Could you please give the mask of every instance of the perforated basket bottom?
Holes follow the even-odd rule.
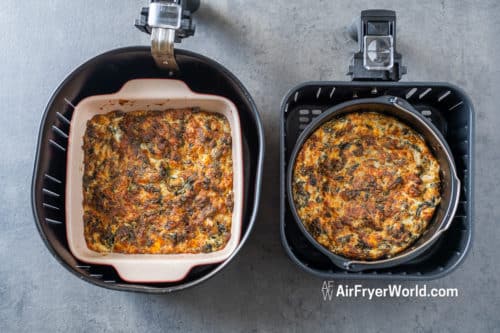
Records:
[[[472,165],[473,109],[468,97],[456,87],[443,83],[343,82],[310,82],[299,86],[290,91],[284,100],[281,111],[281,205],[280,226],[282,243],[287,253],[294,262],[303,269],[311,273],[325,278],[340,279],[356,278],[361,279],[431,279],[446,275],[461,263],[469,248],[472,236]],[[462,185],[459,207],[450,229],[426,252],[411,262],[391,268],[358,272],[350,272],[343,270],[332,264],[330,260],[307,241],[294,221],[287,201],[285,180],[287,164],[292,150],[299,135],[310,122],[328,108],[353,99],[375,97],[382,95],[390,95],[406,99],[441,131],[453,152],[458,174]]]

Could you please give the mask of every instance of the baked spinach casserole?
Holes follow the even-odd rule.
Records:
[[[373,260],[392,257],[411,246],[425,231],[440,201],[440,166],[422,137],[410,127],[393,117],[373,112],[355,112],[325,122],[305,141],[296,158],[292,178],[292,192],[297,214],[308,231],[319,243],[332,252],[350,259]]]
[[[231,235],[233,200],[232,140],[229,122],[223,115],[192,109],[175,109],[177,110],[124,112],[118,111],[95,116],[88,121],[84,139],[84,174],[83,178],[84,236],[89,249],[102,253],[153,254],[206,253],[220,250],[225,247]]]

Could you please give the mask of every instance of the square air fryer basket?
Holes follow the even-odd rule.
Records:
[[[473,185],[473,142],[474,116],[472,104],[469,99],[459,88],[446,83],[376,82],[354,82],[311,82],[300,85],[290,91],[283,101],[281,111],[280,169],[281,173],[280,187],[280,227],[282,243],[288,255],[299,267],[312,274],[329,279],[390,279],[427,280],[441,277],[449,273],[461,263],[470,247],[473,230],[473,205],[472,201]],[[408,263],[391,268],[358,272],[349,272],[339,268],[307,241],[300,231],[294,220],[287,201],[285,184],[287,164],[296,140],[304,128],[317,116],[330,107],[352,99],[376,97],[384,95],[396,96],[405,99],[424,115],[431,120],[441,132],[452,150],[459,177],[462,185],[459,206],[451,226],[427,252]]]

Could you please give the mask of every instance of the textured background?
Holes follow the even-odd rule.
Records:
[[[384,1],[350,0],[322,1],[206,0],[197,16],[198,29],[195,37],[183,42],[182,47],[202,53],[223,63],[241,79],[256,100],[264,121],[267,140],[263,197],[256,227],[247,244],[229,267],[205,284],[187,291],[170,295],[156,296],[108,291],[82,282],[62,268],[49,254],[36,231],[30,207],[30,185],[37,133],[42,112],[52,92],[69,72],[87,59],[112,48],[149,43],[147,36],[135,30],[132,24],[145,0],[75,0],[19,1],[3,0],[0,9],[0,157],[0,331],[184,331],[336,331],[462,332],[500,331],[499,251],[500,183],[500,114],[496,98],[500,90],[500,51],[498,40],[500,33],[500,1]],[[344,80],[350,56],[357,45],[347,37],[346,28],[361,9],[376,8],[396,9],[398,16],[398,47],[410,72],[404,80],[447,81],[461,86],[472,97],[476,110],[476,149],[475,234],[473,248],[463,264],[448,277],[427,283],[429,287],[459,287],[459,297],[452,299],[337,299],[324,303],[321,294],[322,280],[310,276],[296,268],[286,256],[279,242],[278,179],[279,106],[283,95],[297,83],[314,79]],[[385,286],[387,282],[365,282],[366,287]]]

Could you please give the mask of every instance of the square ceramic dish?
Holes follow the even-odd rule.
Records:
[[[210,264],[221,262],[228,258],[238,245],[242,226],[243,190],[243,163],[241,130],[238,112],[234,104],[227,99],[219,96],[193,93],[184,82],[176,80],[160,79],[138,79],[129,81],[116,94],[91,96],[81,101],[76,107],[71,120],[68,143],[66,198],[66,224],[68,244],[73,255],[82,261],[93,264],[110,265],[114,267],[122,279],[131,282],[168,282],[182,280],[194,266]],[[233,184],[234,204],[230,238],[224,249],[211,253],[189,254],[141,254],[99,253],[88,249],[84,236],[82,179],[84,167],[83,138],[86,128],[87,121],[96,115],[118,110],[125,112],[140,110],[156,111],[169,109],[194,108],[225,115],[230,125],[232,138]]]

